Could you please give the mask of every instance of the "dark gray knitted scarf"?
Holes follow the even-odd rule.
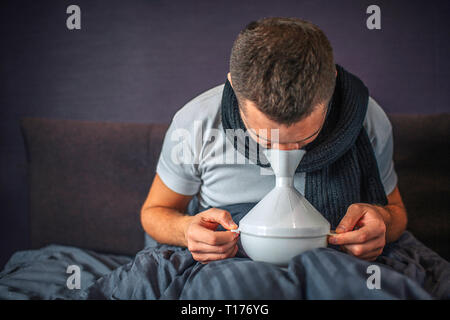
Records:
[[[303,148],[307,151],[295,172],[306,172],[305,196],[329,221],[333,230],[337,226],[351,204],[356,203],[366,203],[382,205],[387,205],[387,198],[380,177],[376,160],[373,149],[366,131],[363,125],[367,110],[369,93],[367,88],[360,79],[336,63],[337,75],[336,86],[328,108],[326,119],[321,131],[315,140]],[[239,129],[246,130],[239,113],[239,106],[234,92],[229,82],[226,81],[222,98],[221,113],[223,129]],[[262,147],[258,147],[255,156],[249,152],[248,139],[241,141],[234,137],[232,142],[235,148],[249,159],[261,166],[265,167],[270,166],[267,161],[263,161]]]

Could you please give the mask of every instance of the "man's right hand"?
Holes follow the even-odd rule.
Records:
[[[229,212],[216,208],[212,208],[192,216],[187,225],[184,232],[188,250],[191,252],[194,259],[202,263],[234,257],[238,250],[237,242],[240,234],[229,231],[215,231],[220,224],[226,229],[235,229],[238,227],[233,221]]]

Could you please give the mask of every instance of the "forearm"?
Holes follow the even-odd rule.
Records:
[[[380,210],[379,211],[382,216],[384,221],[386,225],[386,243],[392,242],[397,240],[406,229],[407,221],[407,216],[405,207],[400,205],[392,204],[393,205],[379,206]]]
[[[148,207],[141,210],[141,222],[144,229],[152,238],[161,243],[186,247],[187,245],[185,237],[185,231],[193,216],[186,215],[174,209],[165,207]]]

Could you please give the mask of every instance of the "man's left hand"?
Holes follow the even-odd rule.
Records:
[[[387,210],[382,207],[363,203],[358,203],[350,205],[345,215],[336,229],[336,235],[330,236],[328,240],[330,244],[340,245],[342,250],[354,256],[364,260],[373,261],[381,254],[386,243],[386,224],[383,218],[383,214],[381,210]]]

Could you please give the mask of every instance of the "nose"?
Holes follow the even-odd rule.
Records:
[[[300,143],[284,143],[286,144],[273,143],[272,146],[273,149],[286,150],[293,150],[300,149],[301,147]]]

